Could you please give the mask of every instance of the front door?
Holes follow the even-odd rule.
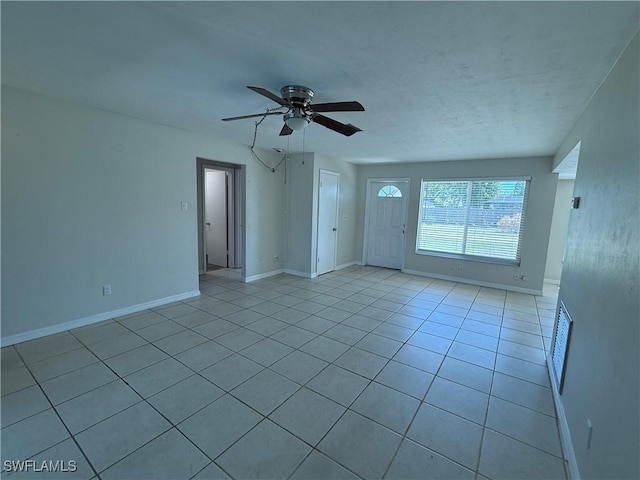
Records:
[[[408,180],[376,181],[369,182],[369,195],[367,200],[369,209],[367,244],[367,255],[366,264],[383,267],[401,269],[404,249],[408,190]]]

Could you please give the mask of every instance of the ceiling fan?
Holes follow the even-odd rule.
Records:
[[[225,121],[230,121],[258,117],[265,117],[271,115],[283,115],[284,125],[279,134],[280,136],[291,135],[294,131],[303,129],[311,122],[317,123],[323,126],[346,136],[350,136],[362,130],[350,124],[344,124],[321,114],[328,112],[364,111],[364,107],[358,101],[335,102],[312,104],[314,93],[310,88],[298,85],[288,85],[281,88],[281,98],[262,87],[246,86],[251,90],[264,96],[279,104],[285,110],[269,111],[263,113],[232,117],[221,119]]]

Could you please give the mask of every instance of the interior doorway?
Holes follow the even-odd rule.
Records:
[[[402,269],[404,255],[406,222],[409,187],[409,179],[369,179],[367,183],[365,245],[364,251],[365,255],[364,264],[397,269]]]
[[[233,219],[233,215],[229,216],[229,194],[232,187],[229,183],[229,172],[205,167],[204,174],[204,237],[206,271],[229,267],[230,245],[233,239],[233,228],[229,229],[229,221]]]
[[[244,172],[242,166],[238,165],[201,159],[197,159],[198,183],[198,227],[199,267],[200,275],[217,269],[230,268],[238,269],[243,267],[243,210],[245,194],[244,187]]]

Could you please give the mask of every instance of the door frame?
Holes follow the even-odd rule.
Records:
[[[322,174],[328,174],[337,177],[337,189],[335,219],[336,217],[336,229],[334,239],[334,248],[333,269],[323,273],[328,273],[335,270],[337,266],[338,225],[339,221],[340,182],[340,173],[320,168],[318,178],[318,204],[316,224],[316,238],[315,261],[315,266],[314,270],[316,275],[321,275],[318,271],[318,247],[320,244],[320,217],[321,213],[320,208],[321,203],[320,200],[320,194],[321,190],[320,183],[322,180]]]
[[[367,178],[367,182],[365,195],[365,212],[364,225],[363,246],[362,265],[367,265],[368,256],[369,232],[369,219],[371,207],[370,198],[373,183],[395,183],[402,182],[406,183],[406,195],[403,194],[406,199],[404,207],[403,218],[405,227],[404,236],[404,241],[402,242],[400,255],[402,260],[401,263],[400,270],[404,269],[407,234],[406,233],[409,207],[411,179],[407,177],[399,178],[393,178],[385,177],[383,178]]]
[[[206,268],[204,218],[204,205],[205,169],[224,171],[229,173],[227,178],[231,185],[227,194],[228,238],[228,249],[234,252],[233,256],[229,253],[229,268],[241,268],[241,278],[244,279],[246,274],[245,265],[245,236],[244,232],[246,192],[244,165],[215,161],[197,157],[196,162],[197,213],[197,228],[198,250],[196,262],[200,276],[206,273]]]

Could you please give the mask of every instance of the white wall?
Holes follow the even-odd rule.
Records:
[[[574,321],[568,353],[563,391],[561,397],[581,477],[586,478],[640,479],[640,353],[640,245],[639,206],[640,150],[638,135],[640,128],[640,39],[636,35],[595,95],[577,124],[558,150],[555,161],[559,162],[577,142],[581,141],[580,156],[573,195],[581,197],[580,208],[571,212],[565,259],[559,294]],[[591,420],[593,427],[591,447],[587,449],[587,419]]]
[[[283,223],[283,212],[285,203],[284,180],[284,169],[280,168],[274,174],[251,158],[247,159],[245,218],[246,246],[245,250],[246,272],[246,278],[256,277],[281,270],[283,262],[274,260],[274,255],[281,255],[283,247],[285,233]],[[271,165],[276,166],[281,156],[260,149],[259,154],[261,159]],[[237,160],[236,163],[245,163]],[[244,147],[248,153],[248,147]]]
[[[544,269],[556,187],[557,175],[551,172],[551,157],[416,163],[361,166],[359,173],[358,215],[359,219],[356,242],[357,254],[362,259],[366,182],[368,178],[410,178],[410,189],[404,263],[403,270],[471,282],[534,293],[542,292]],[[420,195],[420,186],[422,178],[443,178],[496,177],[506,177],[531,176],[528,205],[526,211],[520,267],[463,260],[464,269],[459,268],[460,260],[419,254],[415,253]],[[525,281],[513,279],[515,273],[527,276]]]
[[[570,214],[571,212],[571,201],[573,194],[574,184],[574,180],[558,180],[552,220],[549,238],[549,243],[544,276],[546,280],[557,284],[560,282]]]
[[[310,276],[312,271],[312,233],[313,187],[314,153],[308,153],[304,154],[292,155],[287,163],[287,184],[286,188],[287,200],[287,205],[285,213],[285,220],[287,228],[287,235],[284,250],[285,269],[292,273],[305,276]]]
[[[247,147],[115,114],[2,87],[2,217],[3,227],[2,258],[2,338],[4,343],[21,339],[26,332],[54,330],[66,322],[89,319],[134,306],[197,292],[198,280],[196,201],[196,156],[246,164],[247,188],[246,241],[246,274],[250,276],[273,270],[273,261],[260,261],[282,248],[283,173],[272,174],[254,161]],[[102,296],[102,287],[111,283],[113,292],[111,296]],[[180,211],[180,201],[189,201],[188,212]]]

